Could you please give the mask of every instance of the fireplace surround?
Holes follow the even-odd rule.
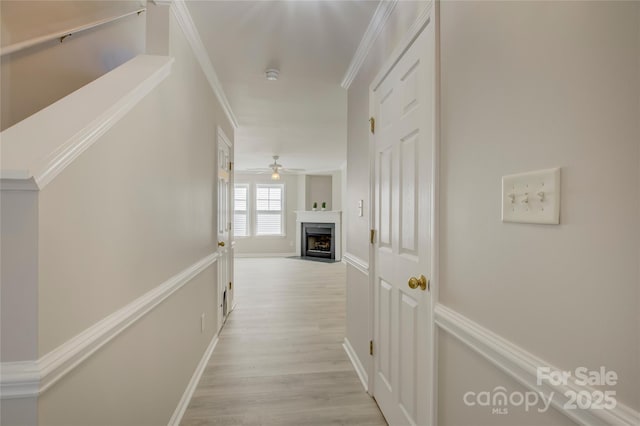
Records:
[[[296,212],[296,238],[295,242],[296,246],[295,256],[304,257],[302,240],[303,230],[303,224],[318,224],[322,225],[333,224],[333,242],[332,246],[333,252],[333,258],[329,257],[323,259],[332,259],[340,262],[342,254],[341,211],[311,211],[301,210]],[[323,248],[319,250],[327,250]]]

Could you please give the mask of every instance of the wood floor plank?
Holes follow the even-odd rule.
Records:
[[[271,425],[387,425],[373,399],[364,392],[355,372],[342,347],[345,330],[345,266],[339,263],[330,264],[278,258],[264,259],[237,259],[235,269],[236,307],[229,317],[220,335],[220,339],[182,420],[182,425],[189,426],[207,425],[237,426]]]

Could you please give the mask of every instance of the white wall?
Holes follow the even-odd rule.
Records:
[[[257,255],[294,254],[295,248],[296,228],[295,230],[296,221],[295,210],[299,210],[299,181],[301,178],[304,183],[304,176],[293,175],[289,174],[282,174],[280,181],[272,181],[270,173],[264,174],[255,174],[236,172],[234,177],[236,184],[250,184],[250,197],[255,198],[255,184],[259,183],[266,184],[283,184],[285,193],[285,236],[263,236],[235,237],[235,253],[240,256]],[[255,204],[255,199],[249,199],[250,210]],[[250,221],[254,222],[255,218],[250,213]]]
[[[640,77],[638,32],[640,27],[639,3],[571,2],[549,3],[445,2],[441,8],[442,140],[441,171],[441,266],[440,301],[554,365],[567,370],[582,366],[594,369],[602,365],[617,372],[620,378],[616,388],[618,401],[640,408],[639,286],[638,264],[640,219],[638,188],[640,137],[638,129]],[[544,226],[501,223],[500,218],[500,180],[502,175],[558,166],[562,167],[561,226]],[[457,406],[459,399],[441,401],[442,415],[458,410],[452,419],[478,419],[478,410]],[[442,375],[441,382],[458,381],[458,375]]]
[[[60,43],[57,39],[14,53],[2,56],[0,61],[1,99],[0,129],[5,129],[38,111],[141,53],[145,52],[145,15],[134,15],[87,31],[74,34]],[[3,0],[0,4],[1,29],[2,35],[0,39],[3,47],[53,33],[64,31],[98,20],[120,15],[139,8],[140,1],[26,1]]]
[[[37,284],[37,356],[42,357],[88,328],[217,250],[216,130],[219,125],[232,141],[234,132],[175,18],[165,15],[170,26],[168,52],[175,60],[171,74],[41,191],[37,195],[37,265],[33,266]],[[167,424],[204,352],[217,331],[217,267],[214,263],[192,278],[182,287],[38,396],[37,406],[38,424],[56,425],[116,424],[120,425]],[[10,399],[2,400],[2,424],[20,424],[12,420],[23,413],[32,400]],[[3,190],[3,226],[6,212],[23,206],[14,197],[6,198]],[[11,240],[3,227],[2,249],[11,251]],[[16,354],[3,348],[3,360],[17,361]],[[22,331],[24,324],[6,324],[3,319],[3,338],[7,327]],[[200,323],[202,313],[206,318],[203,332]],[[11,232],[20,233],[21,229],[11,228]]]
[[[638,2],[441,2],[441,116],[440,281],[436,284],[442,303],[555,366],[569,370],[581,366],[595,369],[602,365],[617,372],[621,380],[615,388],[619,401],[640,409],[640,272],[637,264],[640,254],[640,9]],[[367,125],[369,85],[381,64],[416,17],[419,4],[399,2],[348,92],[348,200],[365,199],[365,216],[357,217],[357,203],[349,202],[343,207],[348,217],[348,252],[368,261],[369,174]],[[514,411],[508,416],[496,416],[484,407],[465,407],[462,398],[465,391],[491,390],[498,385],[521,391],[520,385],[453,336],[438,331],[438,425],[479,424],[569,424],[573,422],[555,409],[543,414]],[[500,221],[501,175],[562,166],[561,226],[506,224]],[[365,369],[371,366],[367,348],[369,332],[368,311],[361,306],[369,299],[368,277],[349,266],[347,296],[347,335]]]
[[[348,225],[344,224],[347,251],[348,255],[361,259],[365,263],[369,263],[370,196],[369,181],[370,177],[369,158],[369,86],[374,77],[425,4],[419,1],[399,1],[395,7],[383,31],[377,39],[358,74],[348,90],[348,133],[346,187],[346,201],[342,207],[343,217]],[[370,370],[372,366],[371,358],[369,354],[369,341],[371,337],[368,309],[370,299],[369,276],[348,264],[347,289],[347,337],[365,369]],[[358,216],[358,200],[363,200],[363,216]]]
[[[346,187],[346,162],[344,167],[332,173],[332,210],[338,211],[342,211],[347,202],[346,199],[347,194]],[[342,217],[342,222],[341,243],[342,253],[345,253],[346,249],[346,231],[347,229],[346,216],[343,212]]]
[[[341,210],[342,202],[342,179],[343,173],[339,170],[332,173],[331,180],[332,185],[331,188],[331,210]]]

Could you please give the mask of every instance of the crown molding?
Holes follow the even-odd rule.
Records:
[[[194,54],[202,69],[224,112],[234,128],[238,128],[238,123],[227,98],[222,85],[216,73],[206,49],[198,32],[192,17],[184,0],[175,0],[170,2],[172,11],[184,33],[192,49]]]
[[[398,0],[382,0],[378,5],[368,25],[357,49],[342,80],[341,85],[344,89],[348,89],[360,70],[364,62],[376,39],[384,27]]]

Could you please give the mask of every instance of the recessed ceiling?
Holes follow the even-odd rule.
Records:
[[[235,162],[237,170],[265,167],[270,163],[273,155],[280,155],[280,162],[290,168],[302,168],[309,172],[336,170],[346,161],[346,142],[347,94],[340,84],[379,1],[355,1],[190,1],[188,5],[198,30],[239,124],[235,137]],[[281,72],[277,81],[267,81],[264,71],[274,67]]]

